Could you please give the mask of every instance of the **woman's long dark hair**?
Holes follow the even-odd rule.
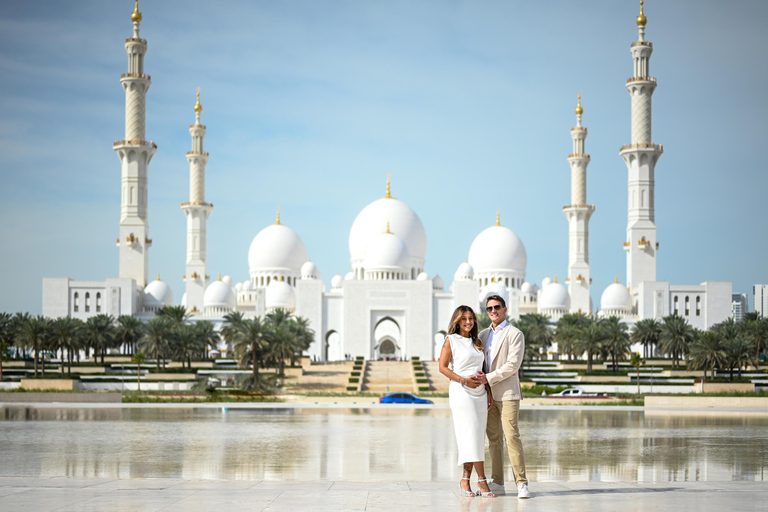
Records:
[[[472,308],[466,305],[462,305],[457,307],[453,314],[449,325],[448,332],[449,335],[455,333],[460,334],[460,329],[459,324],[464,313],[468,312],[472,315],[474,323],[469,335],[470,339],[472,339],[477,350],[483,351],[484,347],[478,335],[478,325],[477,318]]]

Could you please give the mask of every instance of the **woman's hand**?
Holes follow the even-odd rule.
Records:
[[[471,389],[474,389],[482,385],[480,381],[473,375],[474,376],[466,377],[465,379],[466,383],[465,386]]]
[[[490,410],[493,405],[494,401],[490,389],[487,389],[487,394],[488,410]]]

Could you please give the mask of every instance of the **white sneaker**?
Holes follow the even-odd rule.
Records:
[[[527,499],[531,497],[531,495],[529,490],[527,484],[519,484],[518,487],[518,499]]]
[[[492,493],[493,493],[497,496],[505,495],[506,493],[504,485],[499,484],[494,482],[488,482],[489,488]]]

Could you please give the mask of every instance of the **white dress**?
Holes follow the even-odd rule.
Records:
[[[454,422],[454,427],[458,448],[458,465],[465,463],[485,460],[485,438],[487,419],[487,393],[484,385],[472,389],[452,380],[449,386],[449,402]],[[475,348],[473,341],[458,334],[447,335],[451,347],[453,372],[462,377],[468,377],[481,370],[484,360],[484,353]]]

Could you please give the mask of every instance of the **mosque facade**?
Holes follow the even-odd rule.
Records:
[[[366,206],[354,220],[349,234],[350,271],[334,275],[328,290],[299,235],[278,217],[254,237],[248,252],[249,273],[245,280],[235,283],[229,275],[211,280],[207,267],[207,221],[214,208],[205,198],[205,170],[209,155],[204,149],[206,127],[201,123],[202,107],[198,90],[194,124],[190,125],[191,149],[186,155],[190,170],[189,200],[180,206],[187,220],[185,289],[180,302],[196,320],[208,319],[220,326],[226,314],[236,311],[253,318],[281,308],[308,319],[316,337],[307,354],[317,360],[332,361],[361,355],[367,359],[420,357],[429,360],[439,355],[451,314],[462,303],[483,312],[485,298],[494,293],[505,298],[512,319],[527,313],[545,313],[554,323],[566,313],[595,313],[590,297],[589,222],[596,206],[587,203],[587,168],[591,157],[586,151],[587,129],[584,125],[580,94],[576,110],[576,125],[571,131],[574,152],[566,157],[571,170],[571,200],[562,210],[568,222],[568,269],[564,284],[546,277],[539,285],[526,280],[527,252],[521,239],[499,219],[476,236],[464,261],[459,264],[449,288],[442,277],[425,273],[427,233],[415,210],[392,195],[388,176],[385,195]],[[696,285],[676,285],[656,280],[656,256],[659,249],[655,220],[655,167],[664,147],[652,141],[651,98],[657,83],[648,70],[654,45],[644,39],[646,20],[641,6],[637,40],[630,47],[635,73],[625,83],[631,99],[631,141],[619,150],[628,170],[628,223],[625,243],[627,284],[611,283],[602,293],[597,316],[617,316],[630,325],[641,319],[678,314],[702,330],[731,316],[731,282],[706,282]],[[170,287],[159,278],[149,282],[148,166],[157,148],[145,135],[145,99],[152,80],[143,70],[148,41],[140,37],[141,15],[137,4],[132,16],[133,35],[124,42],[130,65],[120,80],[126,95],[125,137],[112,145],[121,163],[121,213],[118,238],[119,276],[101,281],[78,281],[67,278],[43,278],[43,315],[54,318],[68,316],[84,319],[104,313],[116,316],[126,314],[150,320],[160,307],[178,304]]]

